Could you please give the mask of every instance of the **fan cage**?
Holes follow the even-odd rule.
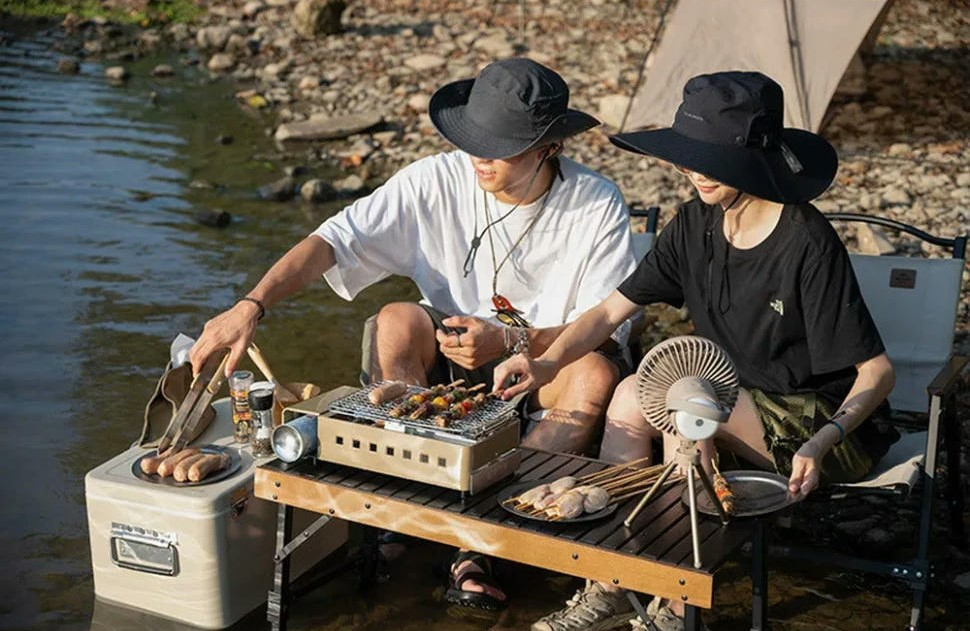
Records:
[[[709,339],[697,336],[678,336],[664,341],[652,348],[643,358],[637,370],[636,391],[639,408],[648,423],[662,432],[675,435],[677,431],[667,405],[667,393],[673,384],[686,377],[696,377],[707,381],[714,391],[720,406],[732,409],[737,399],[739,384],[736,368],[727,353],[717,344]]]

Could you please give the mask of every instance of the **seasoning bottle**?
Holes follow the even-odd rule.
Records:
[[[252,442],[252,454],[256,457],[273,455],[272,440],[273,423],[272,414],[274,398],[275,383],[268,381],[254,382],[250,387],[248,398],[249,406],[252,412],[254,438]]]
[[[254,380],[253,372],[246,370],[237,370],[230,375],[229,386],[232,405],[232,416],[235,440],[239,443],[249,442],[252,432],[252,416],[248,400],[248,395]]]

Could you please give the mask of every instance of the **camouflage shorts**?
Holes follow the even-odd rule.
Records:
[[[778,473],[787,477],[791,475],[791,461],[798,449],[818,431],[837,410],[839,403],[820,393],[779,394],[767,393],[757,389],[749,389],[759,413],[764,429],[764,437]],[[865,477],[899,435],[894,428],[883,421],[879,414],[874,414],[851,432],[841,444],[832,448],[821,462],[821,483],[855,482]]]

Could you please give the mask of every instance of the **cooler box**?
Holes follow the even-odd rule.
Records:
[[[277,515],[277,504],[253,497],[253,475],[256,464],[248,446],[240,447],[233,440],[229,399],[221,399],[213,404],[217,414],[207,431],[192,444],[214,444],[238,448],[242,459],[238,470],[224,479],[197,486],[172,487],[140,479],[132,472],[132,464],[148,450],[135,446],[90,471],[84,479],[95,593],[98,599],[204,628],[226,628],[266,601],[272,581]],[[333,519],[292,555],[291,578],[295,578],[347,541],[347,522]],[[320,516],[300,510],[294,510],[294,533]]]

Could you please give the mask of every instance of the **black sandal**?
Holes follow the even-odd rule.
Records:
[[[468,580],[472,580],[482,585],[500,589],[492,573],[490,560],[485,556],[479,553],[471,551],[461,551],[455,556],[450,568],[450,584],[445,596],[445,600],[450,603],[462,606],[494,611],[505,608],[507,599],[499,599],[486,593],[462,590],[461,586]],[[470,562],[465,569],[456,572],[456,568],[466,562]]]

